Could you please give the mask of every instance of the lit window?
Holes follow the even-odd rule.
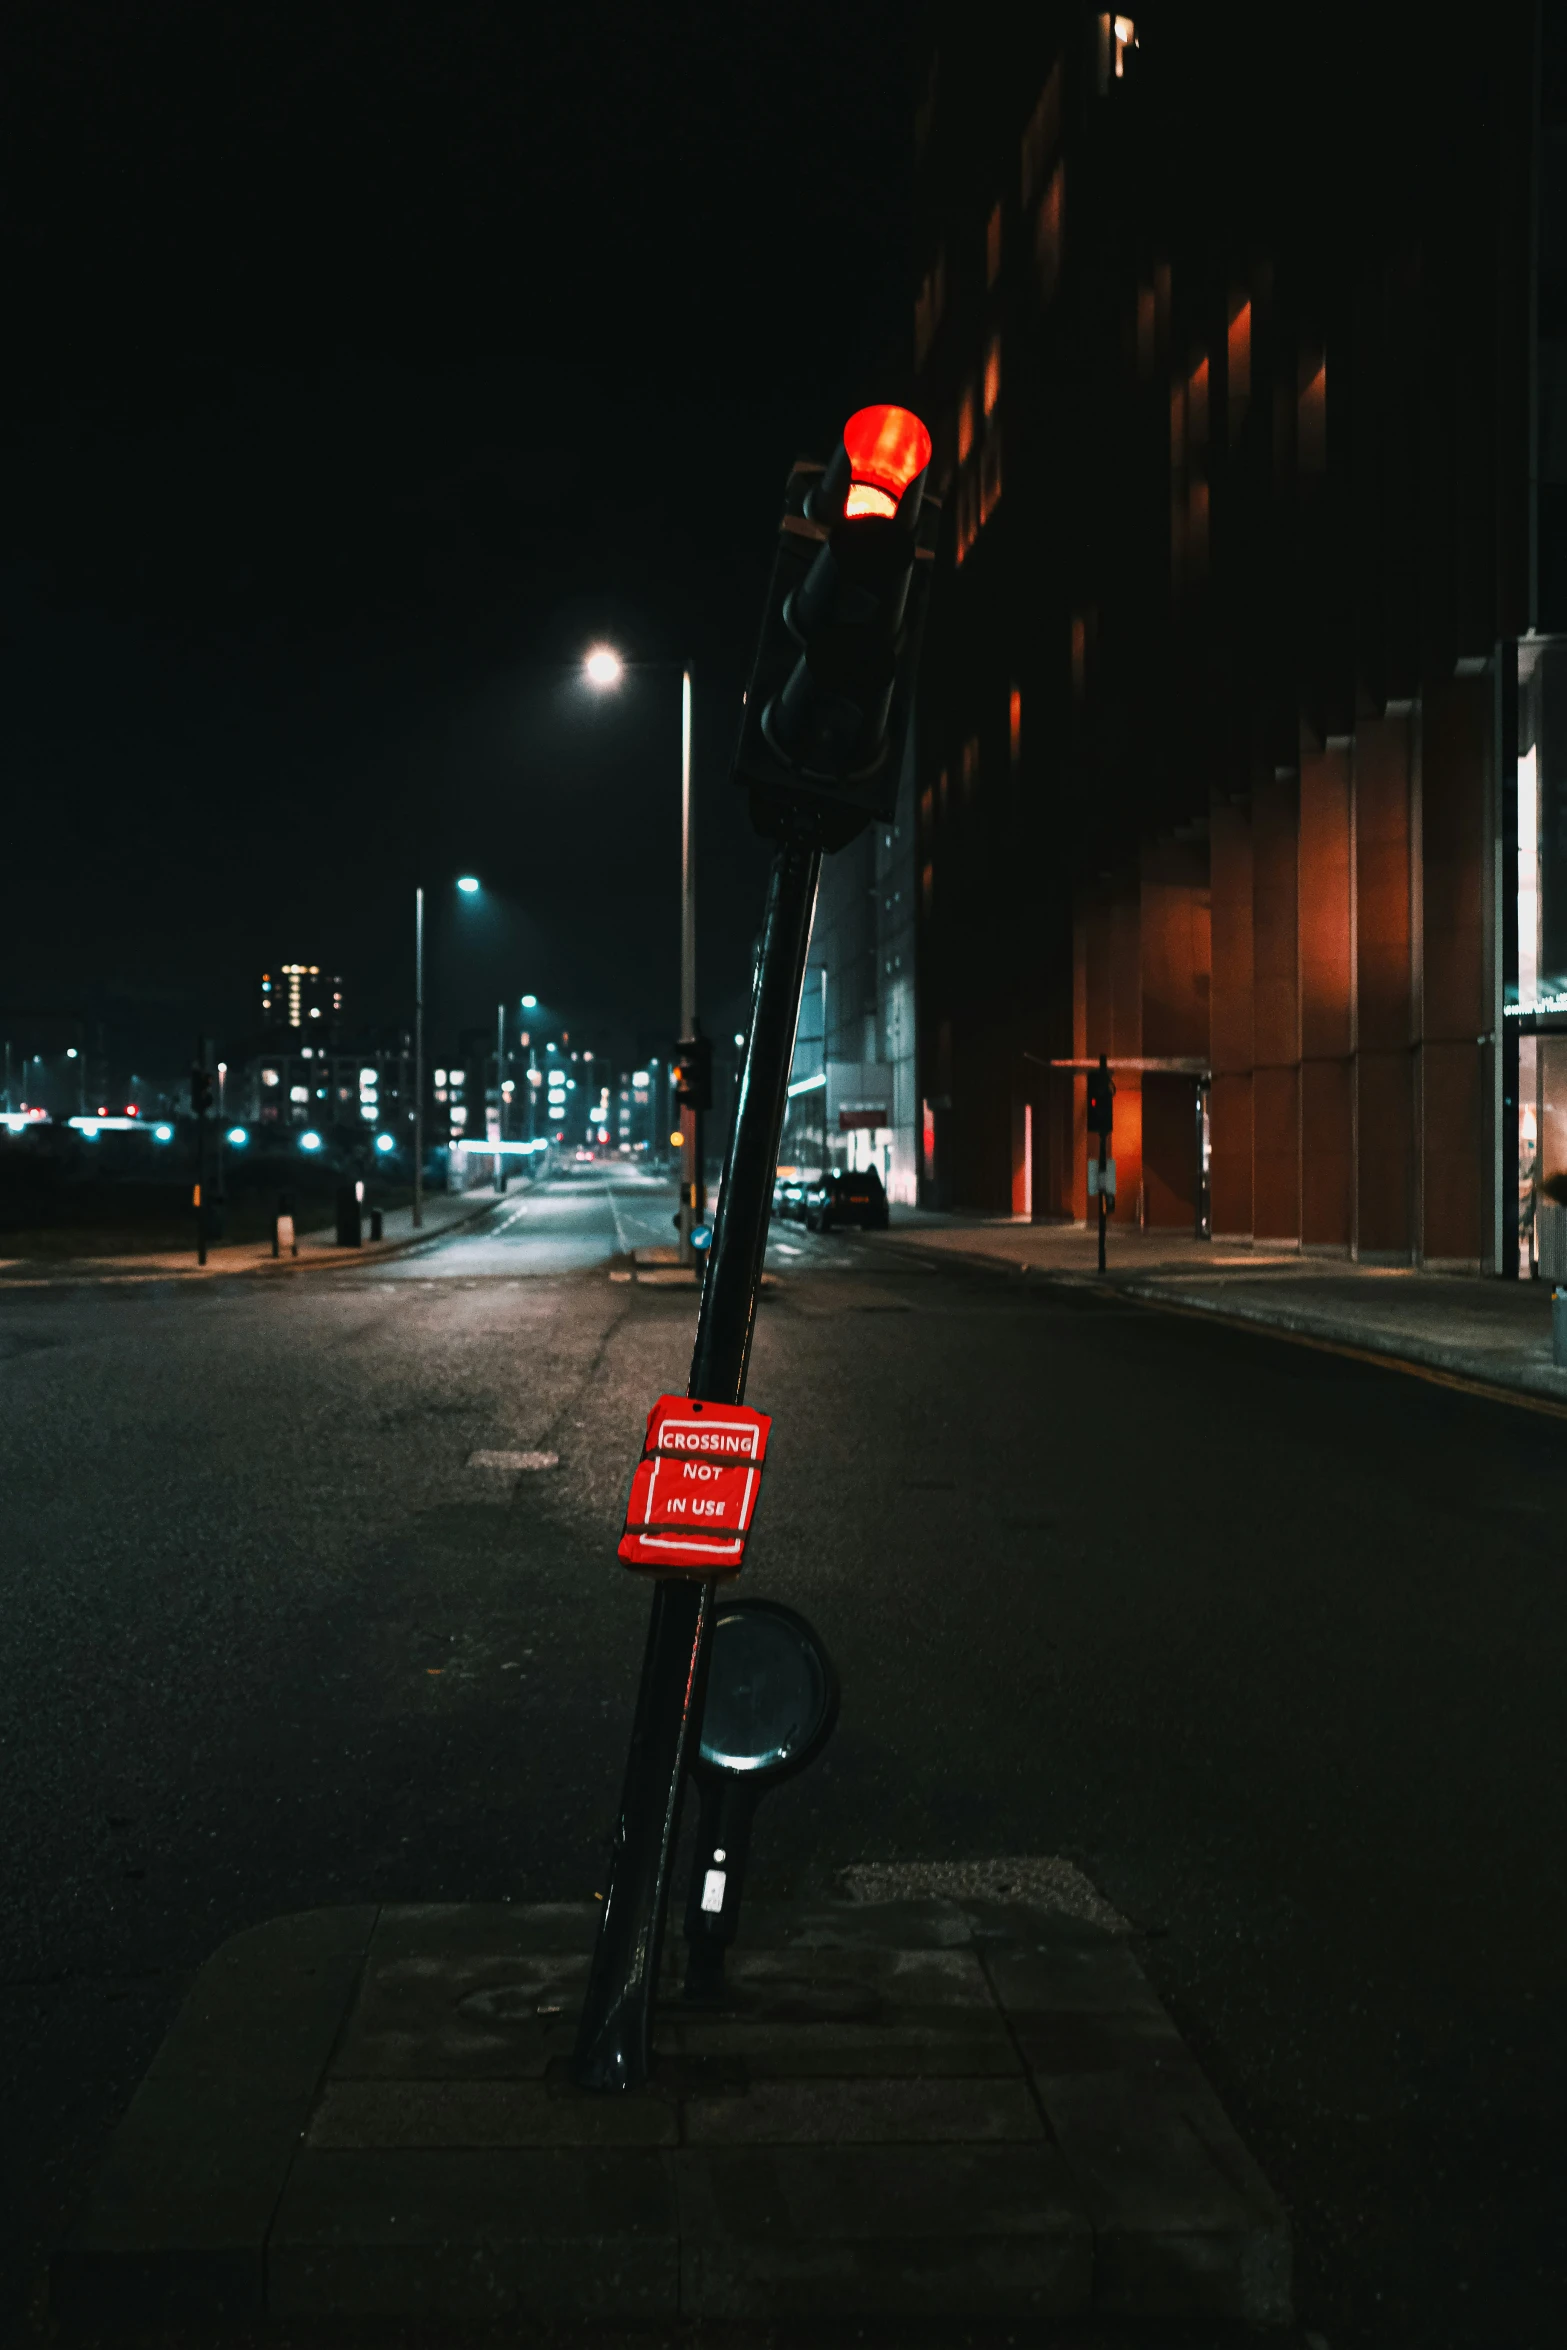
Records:
[[[1002,205],[998,198],[989,218],[986,234],[986,284],[988,288],[994,285],[1000,273],[1002,254]]]
[[[1064,213],[1064,163],[1058,163],[1051,176],[1040,206],[1036,231],[1036,257],[1043,293],[1047,299],[1054,293],[1061,274]]]
[[[1022,139],[1021,152],[1020,199],[1025,210],[1044,181],[1046,171],[1059,140],[1061,111],[1062,65],[1059,59],[1048,77]]]
[[[1187,420],[1188,440],[1191,448],[1197,449],[1206,445],[1208,434],[1208,393],[1209,373],[1207,357],[1205,353],[1190,373],[1187,390]]]
[[[447,1089],[443,1087],[436,1087],[434,1097],[437,1103],[442,1103],[446,1102],[448,1098]]]
[[[447,1072],[443,1069],[437,1068],[433,1073],[434,1082],[437,1087],[444,1087],[447,1081]]]
[[[1097,21],[1097,74],[1099,93],[1105,95],[1111,81],[1125,78],[1126,54],[1136,46],[1134,19],[1123,15],[1100,14]]]
[[[308,1087],[297,1085],[290,1088],[290,1101],[297,1103],[307,1103],[311,1097]]]
[[[450,1118],[453,1126],[460,1127],[466,1124],[468,1116],[466,1107],[459,1105],[453,1107],[450,1112]]]
[[[279,1082],[279,1072],[273,1068],[264,1068],[261,1074],[263,1084],[269,1086],[276,1086]]]
[[[923,866],[921,878],[921,892],[922,910],[926,915],[930,914],[933,905],[934,883],[934,873],[933,864],[928,861]]]
[[[1320,473],[1326,469],[1326,358],[1313,357],[1303,361],[1298,409],[1298,453],[1300,468],[1303,473]]]
[[[453,1067],[449,1074],[449,1082],[454,1087],[461,1087],[465,1081],[465,1071]]]
[[[1011,765],[1015,771],[1020,762],[1021,742],[1021,692],[1015,685],[1009,693],[1009,748]]]
[[[359,1073],[361,1089],[373,1089],[378,1083],[378,1071],[371,1067],[362,1067]]]
[[[378,1119],[378,1106],[373,1100],[361,1102],[361,1118],[373,1123]]]
[[[1227,391],[1232,435],[1238,429],[1250,394],[1252,305],[1248,300],[1243,302],[1229,322],[1227,353]]]
[[[938,248],[937,254],[921,285],[915,304],[914,333],[914,361],[916,368],[922,366],[938,328],[945,305],[945,262],[944,249]]]
[[[984,412],[987,418],[993,415],[999,400],[1001,377],[1001,355],[1000,336],[996,334],[991,336],[986,352],[983,383],[983,396]]]
[[[919,805],[920,820],[922,829],[927,832],[932,828],[934,819],[934,793],[928,785],[921,794]]]
[[[974,438],[974,387],[970,384],[964,387],[959,399],[956,436],[958,460],[960,465],[966,461],[972,449]]]
[[[999,428],[994,425],[987,433],[981,454],[979,497],[979,520],[981,524],[988,520],[1000,498],[1002,485],[1001,440]]]

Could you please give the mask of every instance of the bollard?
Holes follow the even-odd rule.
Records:
[[[336,1196],[336,1246],[358,1248],[362,1242],[361,1201],[361,1187],[352,1181],[338,1186]]]
[[[369,1212],[370,1222],[370,1239],[372,1243],[380,1243],[383,1238],[383,1210],[379,1207],[372,1207]]]
[[[297,1258],[298,1247],[294,1215],[294,1202],[292,1192],[284,1191],[279,1194],[273,1229],[273,1257],[278,1258],[286,1254]]]

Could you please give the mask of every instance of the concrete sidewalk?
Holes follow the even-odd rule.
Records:
[[[460,1195],[430,1194],[425,1197],[423,1229],[414,1231],[411,1205],[386,1213],[380,1243],[365,1242],[358,1248],[336,1246],[333,1224],[298,1235],[298,1255],[274,1259],[270,1242],[213,1245],[204,1268],[196,1262],[195,1250],[104,1257],[0,1258],[0,1289],[178,1279],[204,1280],[241,1273],[285,1274],[346,1268],[395,1257],[476,1221],[513,1193],[497,1194],[489,1187]]]
[[[1289,1249],[1197,1241],[1187,1234],[1111,1223],[1103,1285],[1140,1302],[1251,1324],[1322,1345],[1364,1354],[1567,1411],[1567,1374],[1552,1361],[1550,1284],[1428,1272],[1405,1266],[1370,1266]],[[1098,1287],[1095,1228],[1032,1224],[1020,1219],[969,1219],[894,1208],[889,1233],[870,1237],[883,1248],[916,1246],[925,1254]]]
[[[399,2319],[440,2325],[910,2319],[1029,2324],[1107,2317],[1162,2346],[1172,2319],[1280,2326],[1291,2317],[1291,2244],[1285,2216],[1122,1938],[1065,1911],[942,1899],[749,1908],[722,2005],[681,2003],[678,1934],[667,1949],[654,2078],[644,2091],[596,2096],[575,2089],[567,2069],[598,1911],[593,1903],[333,1909],[278,1920],[235,1938],[209,1960],[120,2127],[89,2206],[52,2265],[51,2312],[77,2326],[259,2319],[328,2326]]]

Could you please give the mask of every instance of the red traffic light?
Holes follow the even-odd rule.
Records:
[[[846,422],[842,445],[850,463],[851,479],[844,509],[845,520],[865,515],[895,516],[904,490],[929,464],[933,444],[928,429],[911,411],[895,405],[881,404],[860,409]]]

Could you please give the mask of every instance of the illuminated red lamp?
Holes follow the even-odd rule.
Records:
[[[928,465],[932,450],[931,434],[917,416],[900,406],[880,404],[859,409],[844,426],[843,443],[850,467],[851,478],[844,509],[845,520],[865,516],[894,517],[905,489]]]

